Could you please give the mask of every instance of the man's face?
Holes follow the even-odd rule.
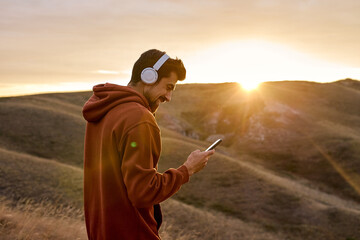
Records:
[[[172,93],[175,89],[176,84],[178,79],[176,73],[172,71],[169,77],[163,77],[163,78],[159,80],[159,82],[153,85],[146,85],[144,88],[144,95],[145,97],[148,101],[152,112],[155,113],[158,108],[160,104],[161,103],[167,101],[168,103],[171,99]]]

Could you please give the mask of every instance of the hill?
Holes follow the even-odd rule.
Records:
[[[359,239],[360,202],[359,181],[360,159],[360,90],[358,81],[348,79],[341,81],[324,84],[305,82],[265,82],[256,92],[246,93],[235,83],[196,85],[178,85],[171,102],[162,105],[156,116],[162,130],[163,150],[159,165],[161,171],[182,164],[190,152],[197,148],[204,150],[211,140],[220,136],[224,138],[224,144],[217,149],[217,153],[211,160],[205,170],[194,176],[173,198],[164,203],[165,220],[162,234],[165,239],[193,239],[194,235],[201,239],[224,239],[242,239],[245,235],[255,239]],[[53,205],[81,209],[82,203],[82,154],[85,123],[81,115],[81,107],[91,94],[90,92],[37,95],[0,99],[0,195],[7,200],[12,211],[17,211],[18,206],[30,199],[34,203],[48,202]]]
[[[360,99],[359,82],[354,80],[344,80],[339,82],[324,84],[308,82],[272,82],[264,83],[257,91],[249,93],[244,91],[235,83],[231,83],[215,85],[185,85],[174,93],[173,101],[168,104],[164,104],[159,111],[159,121],[161,125],[198,140],[212,140],[220,135],[224,140],[224,144],[227,148],[226,153],[235,157],[245,154],[252,155],[258,163],[277,172],[306,179],[324,191],[359,201],[359,182],[358,175],[360,169]]]

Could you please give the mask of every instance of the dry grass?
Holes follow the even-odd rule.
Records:
[[[85,226],[82,211],[67,207],[59,206],[54,207],[51,203],[42,202],[38,203],[23,200],[15,206],[4,200],[0,204],[0,239],[7,240],[21,240],[25,239],[44,240],[78,240],[87,239]],[[279,234],[267,232],[254,224],[245,223],[240,220],[223,215],[214,211],[210,212],[201,210],[174,200],[169,200],[162,204],[165,218],[162,228],[160,230],[160,235],[163,240],[175,239],[180,240],[205,239],[210,240],[221,240],[225,239],[232,240],[242,239],[257,240],[266,239],[268,240],[285,239]]]
[[[1,201],[0,206],[0,239],[7,240],[23,240],[27,239],[42,240],[78,240],[87,239],[85,226],[82,219],[83,215],[81,211],[67,207],[58,206],[54,207],[52,204],[43,202],[39,204],[26,200],[24,204],[20,204],[14,207],[9,202]]]
[[[198,208],[170,199],[163,203],[162,206],[165,221],[160,231],[160,235],[163,240],[169,240],[173,239],[182,240],[203,239],[210,240],[237,240],[241,239],[254,240],[260,240],[265,239],[270,240],[281,239],[285,239],[281,234],[267,231],[260,226],[252,223],[247,223],[236,218],[230,217],[215,211],[210,211]]]

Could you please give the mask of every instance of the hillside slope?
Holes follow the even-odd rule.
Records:
[[[249,223],[256,223],[266,229],[282,233],[289,239],[337,239],[344,236],[353,236],[347,234],[354,233],[358,236],[358,223],[360,219],[360,204],[325,193],[319,190],[309,182],[294,178],[290,178],[276,174],[256,164],[251,163],[254,157],[246,156],[236,159],[218,153],[211,160],[204,171],[192,177],[190,183],[183,186],[181,190],[175,196],[174,198],[202,209],[215,210],[237,218]],[[190,151],[198,146],[189,143],[185,143],[174,138],[164,138],[163,156],[160,162],[161,170],[180,164]],[[299,233],[298,238],[295,237],[294,232]],[[343,222],[339,219],[347,219]]]
[[[83,140],[85,123],[81,115],[81,102],[77,105],[73,103],[77,98],[77,94],[56,94],[52,95],[38,95],[14,98],[0,98],[0,146],[12,150],[27,153],[35,156],[52,159],[77,166],[82,166],[83,158]],[[75,99],[68,102],[62,96],[70,97],[70,99]]]
[[[158,114],[160,124],[181,134],[200,140],[211,140],[221,136],[224,140],[223,146],[227,146],[227,153],[235,157],[245,154],[253,156],[258,163],[277,172],[306,179],[324,191],[344,197],[360,201],[360,180],[359,176],[360,168],[360,98],[359,81],[351,80],[344,80],[339,82],[323,84],[308,82],[271,82],[265,83],[256,91],[250,93],[242,91],[236,83],[231,83],[208,85],[187,85],[179,86],[173,97],[172,102],[163,105]]]
[[[169,239],[190,239],[194,236],[206,236],[210,239],[220,239],[225,235],[229,239],[240,239],[248,233],[255,239],[359,239],[360,203],[360,158],[360,90],[358,81],[346,80],[328,84],[301,82],[282,82],[266,83],[256,92],[250,93],[244,92],[234,83],[199,85],[179,85],[170,103],[163,104],[156,116],[162,129],[163,150],[159,164],[160,171],[182,164],[190,152],[197,148],[204,150],[211,140],[220,136],[224,138],[224,144],[217,148],[217,153],[211,160],[205,170],[194,176],[171,200],[164,203],[165,220],[163,236]],[[10,201],[13,207],[29,198],[36,202],[48,201],[55,206],[59,205],[82,209],[82,164],[85,123],[81,115],[82,106],[91,94],[90,92],[37,95],[0,99],[0,196]],[[225,233],[221,226],[230,230]],[[181,229],[191,229],[187,233]]]
[[[45,201],[65,206],[70,206],[79,209],[83,207],[83,193],[82,195],[83,184],[82,169],[74,167],[49,159],[41,158],[0,148],[0,189],[1,197],[5,198],[9,201],[16,203],[25,199],[31,200],[38,203]]]

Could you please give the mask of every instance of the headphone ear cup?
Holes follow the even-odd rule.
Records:
[[[156,82],[158,78],[158,74],[156,70],[154,68],[150,67],[148,67],[143,70],[141,74],[141,80],[146,84],[152,84]]]

